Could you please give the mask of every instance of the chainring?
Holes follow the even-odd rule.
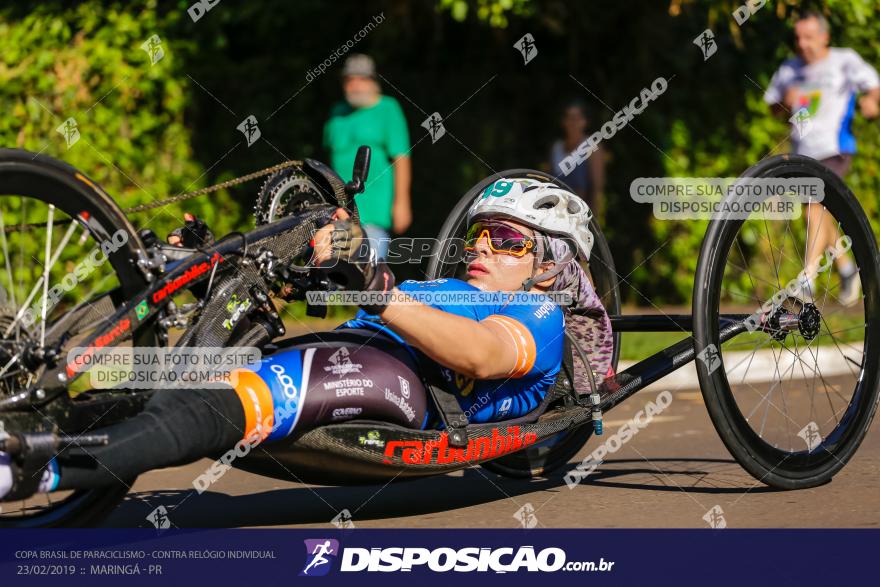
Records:
[[[327,204],[326,200],[315,183],[303,173],[297,169],[290,168],[273,173],[263,184],[258,195],[254,211],[257,226],[268,224],[284,217],[305,212],[312,208]]]

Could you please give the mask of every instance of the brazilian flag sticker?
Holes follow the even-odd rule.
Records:
[[[146,300],[142,300],[135,308],[136,315],[139,321],[144,319],[143,318],[149,313],[149,309]]]

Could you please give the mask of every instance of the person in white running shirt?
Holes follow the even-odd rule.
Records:
[[[830,36],[828,22],[821,13],[807,12],[796,21],[794,29],[797,57],[786,60],[774,74],[764,97],[774,113],[787,117],[792,125],[792,143],[794,153],[815,158],[842,178],[848,171],[857,145],[851,128],[857,102],[862,115],[870,119],[880,115],[880,79],[875,68],[866,62],[852,49],[829,47]],[[810,228],[807,249],[807,274],[812,277],[801,285],[809,297],[815,292],[815,272],[824,251],[838,239],[836,223],[820,204],[810,204],[807,209],[807,217]],[[844,305],[851,305],[861,298],[856,266],[848,256],[840,256],[836,260],[842,283],[837,299]]]

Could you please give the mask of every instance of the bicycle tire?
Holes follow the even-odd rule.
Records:
[[[144,275],[137,266],[137,260],[143,253],[143,245],[136,230],[112,198],[95,182],[73,167],[48,156],[15,149],[0,149],[0,195],[12,195],[32,198],[54,206],[71,217],[88,217],[91,236],[100,244],[113,232],[123,230],[127,236],[125,244],[107,255],[108,261],[118,278],[122,303],[149,285]],[[0,528],[13,527],[72,527],[96,524],[123,499],[128,489],[123,485],[103,488],[75,491],[63,500],[50,505],[44,510],[21,516],[12,516],[5,512],[0,517]],[[137,346],[156,346],[159,340],[155,324],[143,323],[135,331],[133,344]],[[61,419],[63,409],[54,412],[49,404],[49,414]]]
[[[769,444],[754,431],[740,409],[724,368],[711,369],[708,362],[696,361],[699,384],[712,422],[727,449],[742,467],[758,480],[772,487],[783,489],[798,489],[812,487],[828,482],[851,458],[864,438],[875,414],[880,393],[880,327],[880,281],[877,243],[865,213],[852,192],[838,176],[813,159],[794,155],[781,155],[761,161],[747,170],[741,177],[757,178],[800,177],[819,177],[825,184],[823,205],[838,221],[852,239],[852,250],[860,272],[865,304],[865,336],[861,369],[851,402],[833,432],[825,437],[819,450],[783,451]],[[725,266],[743,220],[717,219],[710,223],[701,249],[695,277],[693,298],[694,348],[697,353],[713,344],[719,349],[719,307]]]

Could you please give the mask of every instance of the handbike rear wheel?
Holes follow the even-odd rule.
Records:
[[[744,469],[761,482],[780,489],[808,488],[827,482],[848,462],[865,436],[876,411],[880,386],[880,327],[880,281],[877,242],[860,204],[842,180],[818,162],[805,157],[782,155],[762,161],[743,173],[746,178],[820,178],[825,184],[818,225],[809,226],[813,216],[806,207],[800,220],[715,219],[709,226],[701,249],[694,285],[694,340],[698,378],[708,412],[725,446]],[[836,271],[827,263],[811,284],[800,278],[805,287],[797,297],[787,293],[782,308],[765,305],[774,294],[784,291],[810,261],[808,233],[820,231],[823,220],[851,240],[851,249],[841,254],[854,259],[864,294],[854,309],[843,307],[843,279],[837,284]],[[721,344],[719,336],[721,315],[740,305],[748,314],[761,313],[768,326]],[[749,369],[759,354],[773,359],[769,382],[764,383]],[[781,315],[798,325],[787,333],[779,325]],[[818,327],[814,333],[808,318]],[[745,345],[745,352],[734,350]]]

